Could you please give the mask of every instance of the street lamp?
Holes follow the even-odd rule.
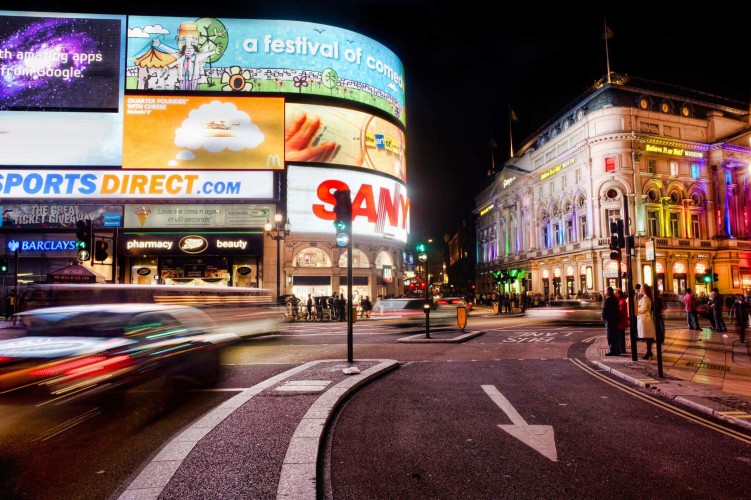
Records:
[[[267,218],[265,226],[266,235],[277,242],[277,261],[276,270],[277,292],[277,301],[280,296],[280,242],[290,235],[290,224],[289,219],[283,222],[283,215],[277,212],[274,217],[275,224],[273,227],[271,223]]]

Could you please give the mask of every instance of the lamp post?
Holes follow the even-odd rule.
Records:
[[[283,222],[283,215],[277,212],[274,217],[275,224],[272,226],[271,222],[267,219],[265,226],[266,235],[276,242],[277,250],[276,254],[277,260],[276,268],[277,290],[277,302],[280,296],[280,242],[284,240],[290,233],[290,223],[288,218]]]

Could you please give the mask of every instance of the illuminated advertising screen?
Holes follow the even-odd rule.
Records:
[[[125,16],[109,15],[30,13],[0,11],[0,130],[0,165],[99,166],[120,166],[122,149],[122,98],[124,86],[123,68],[125,37]]]
[[[128,95],[125,99],[125,130],[123,144],[123,169],[177,169],[181,170],[240,169],[246,170],[261,169],[284,169],[284,100],[280,98],[246,97],[231,97]]]
[[[229,171],[106,171],[102,170],[92,171],[24,170],[2,170],[0,174],[0,198],[89,200],[104,199],[114,200],[141,199],[223,199],[272,199],[274,194],[274,173],[270,171],[245,172]]]
[[[155,204],[143,203],[125,206],[125,229],[147,229],[216,227],[229,228],[262,229],[268,220],[273,219],[274,209],[273,205],[237,204]]]
[[[240,92],[284,93],[298,95],[319,95],[359,102],[382,110],[405,122],[403,65],[394,53],[376,41],[351,31],[317,23],[280,20],[256,20],[179,17],[129,16],[126,88],[130,90]]]
[[[396,177],[406,183],[405,136],[401,129],[388,121],[367,113],[338,107],[293,103],[287,103],[285,123],[286,149],[286,161],[328,163],[367,168]]]
[[[15,229],[41,229],[64,228],[75,229],[77,220],[91,220],[94,228],[122,227],[123,205],[80,205],[73,203],[43,204],[18,204],[0,203],[0,211],[2,215],[0,227],[4,229],[10,228]]]
[[[291,229],[296,234],[330,234],[333,242],[336,236],[336,232],[333,223],[335,216],[333,209],[335,201],[333,194],[336,190],[347,189],[351,190],[353,221],[352,227],[354,240],[360,237],[394,240],[405,244],[409,231],[409,211],[410,203],[405,185],[391,178],[363,171],[295,165],[290,165],[288,169],[287,184],[287,206]]]

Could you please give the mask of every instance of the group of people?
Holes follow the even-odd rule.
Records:
[[[636,309],[637,321],[637,338],[646,342],[646,352],[642,359],[650,359],[654,356],[653,347],[655,340],[659,338],[662,342],[665,329],[663,314],[664,303],[660,297],[654,295],[651,286],[637,284],[635,288],[638,301]],[[630,324],[627,298],[622,290],[607,287],[602,310],[602,319],[605,324],[608,347],[607,356],[619,356],[626,353],[626,332]]]
[[[347,300],[341,292],[339,295],[334,294],[330,297],[314,297],[310,293],[304,302],[293,294],[289,299],[291,310],[293,317],[297,317],[301,306],[305,306],[306,317],[309,319],[317,315],[321,315],[324,309],[330,310],[331,319],[335,321],[346,321],[347,317]],[[370,318],[371,311],[373,306],[368,296],[364,296],[359,302],[358,310],[361,318]],[[353,305],[357,303],[353,298]]]

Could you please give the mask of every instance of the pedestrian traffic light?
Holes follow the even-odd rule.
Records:
[[[614,221],[610,221],[610,231],[611,233],[609,247],[611,251],[618,250],[618,242],[617,223]],[[613,258],[611,252],[611,259]]]
[[[334,205],[335,218],[334,223],[337,232],[351,233],[352,214],[352,205],[351,201],[350,190],[336,190],[333,194],[336,201]]]
[[[0,261],[0,272],[3,273],[7,273],[9,269],[8,259],[6,258],[1,258]]]
[[[426,247],[425,243],[418,243],[417,245],[416,243],[415,249],[416,251],[421,253],[426,251]]]
[[[108,242],[101,240],[95,242],[95,260],[103,262],[108,258],[108,246],[109,248]]]
[[[705,269],[705,273],[702,277],[702,281],[705,283],[711,283],[712,281],[713,274],[711,269]]]

